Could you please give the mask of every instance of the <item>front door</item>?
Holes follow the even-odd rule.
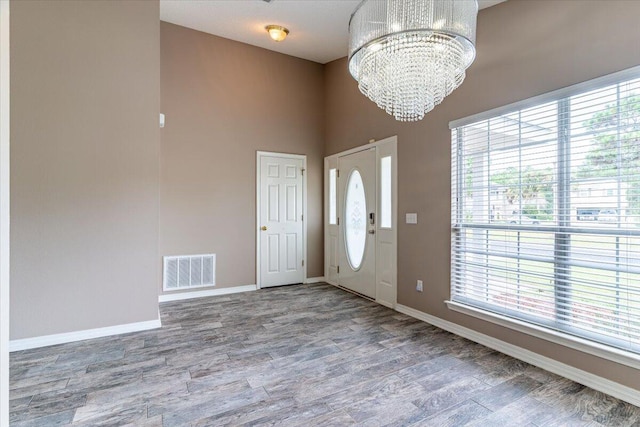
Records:
[[[338,283],[342,286],[371,298],[376,298],[376,234],[376,152],[373,148],[347,155],[338,158],[338,168],[340,172],[338,198],[340,205],[341,218],[342,224],[338,242],[339,262]]]
[[[304,160],[300,157],[282,157],[266,155],[259,155],[259,162],[259,235],[259,261],[260,287],[266,287],[300,283],[304,282],[303,237],[303,170]]]

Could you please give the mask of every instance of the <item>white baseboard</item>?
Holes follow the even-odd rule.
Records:
[[[178,292],[159,295],[158,300],[160,302],[164,302],[181,300],[204,297],[224,295],[258,290],[257,287],[254,283],[253,285],[247,285],[223,288],[188,292]]]
[[[307,278],[304,283],[309,284],[325,282],[325,277],[323,276],[319,276],[321,277],[315,277]]]
[[[493,349],[543,369],[607,394],[640,407],[640,392],[637,390],[549,358],[536,353],[456,324],[397,303],[396,311],[410,316],[422,321]]]
[[[160,328],[161,324],[160,316],[158,319],[149,321],[139,322],[100,328],[77,331],[73,332],[49,335],[15,340],[11,340],[9,344],[9,351],[12,352],[54,345],[79,341],[95,338]]]

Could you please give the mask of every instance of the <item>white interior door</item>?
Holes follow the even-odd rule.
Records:
[[[266,287],[300,283],[304,282],[303,193],[303,172],[304,160],[301,156],[291,157],[280,157],[276,155],[259,155],[259,230],[258,234],[259,238],[258,246],[259,250],[259,287]]]
[[[338,168],[340,176],[338,187],[338,197],[340,208],[340,227],[338,249],[339,257],[338,284],[344,287],[374,299],[376,298],[376,213],[377,209],[376,198],[376,151],[374,147],[366,150],[343,156],[338,158]]]

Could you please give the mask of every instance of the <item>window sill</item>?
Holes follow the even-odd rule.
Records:
[[[457,302],[447,300],[445,302],[449,309],[473,317],[517,331],[539,338],[592,355],[640,370],[640,355],[580,338],[514,319]]]

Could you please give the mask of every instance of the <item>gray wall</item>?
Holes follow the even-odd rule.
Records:
[[[159,158],[159,3],[155,1],[11,1],[11,339],[18,339],[157,319]]]
[[[480,12],[478,27],[478,56],[464,84],[420,123],[399,124],[360,94],[347,71],[345,58],[323,66],[160,22],[157,1],[98,2],[12,2],[12,242],[12,339],[155,319],[160,281],[160,255],[208,252],[218,253],[218,287],[255,284],[255,150],[268,150],[307,154],[309,162],[309,276],[322,276],[322,157],[395,134],[399,137],[399,213],[419,212],[419,225],[399,225],[398,302],[638,389],[640,374],[635,370],[449,311],[442,302],[449,297],[450,209],[450,144],[449,121],[625,68],[640,64],[640,28],[636,24],[640,2],[624,1],[597,2],[512,0]],[[167,123],[160,136],[157,126],[160,86]],[[425,280],[425,293],[414,292],[415,279]],[[159,58],[162,39],[162,66]]]
[[[397,122],[359,93],[356,82],[348,75],[346,59],[336,60],[325,67],[326,155],[367,143],[370,138],[378,139],[398,134],[399,214],[403,219],[405,212],[418,212],[419,225],[407,225],[399,220],[398,249],[398,303],[405,305],[511,343],[640,390],[640,373],[636,370],[588,355],[450,311],[443,302],[450,296],[450,140],[449,121],[487,110],[636,65],[640,64],[640,27],[636,24],[640,12],[640,1],[526,1],[511,0],[479,12],[477,37],[477,59],[470,69],[463,85],[418,123],[404,124]],[[424,280],[424,293],[416,293],[415,288],[416,279]]]
[[[256,222],[256,150],[307,154],[308,204],[308,218],[307,264],[309,277],[323,276],[322,176],[323,160],[323,65],[236,42],[168,23],[161,22],[161,110],[166,116],[166,127],[161,130],[160,255],[175,255],[217,253],[217,288],[256,284],[255,248]]]

